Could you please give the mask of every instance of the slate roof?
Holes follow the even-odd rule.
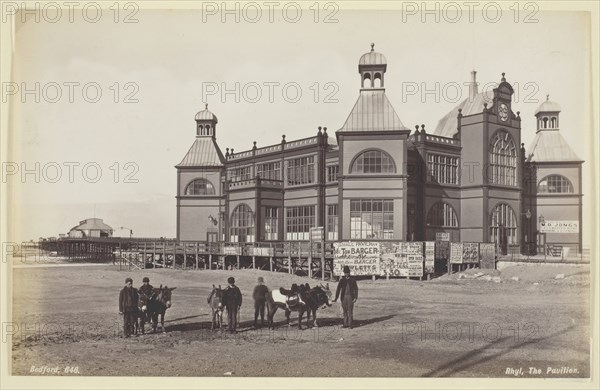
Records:
[[[403,124],[388,99],[383,89],[376,89],[372,90],[361,90],[359,97],[342,128],[337,131],[342,132],[365,131],[382,131],[409,130]]]
[[[215,140],[211,137],[198,137],[182,160],[176,167],[198,167],[219,166],[223,166],[225,159],[222,153],[218,147]]]
[[[528,151],[528,161],[537,162],[580,162],[584,161],[577,156],[557,129],[544,129],[539,131],[538,131]]]

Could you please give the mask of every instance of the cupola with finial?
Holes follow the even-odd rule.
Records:
[[[378,89],[384,89],[384,77],[387,67],[387,61],[384,55],[373,50],[375,43],[371,43],[371,51],[362,55],[359,61],[358,69],[361,76],[361,90]]]
[[[560,106],[555,102],[550,100],[548,94],[545,101],[536,109],[535,114],[537,121],[537,132],[545,130],[559,130],[559,114],[561,110]]]
[[[218,121],[217,117],[210,111],[208,109],[208,105],[206,102],[204,110],[198,112],[195,117],[197,134],[195,135],[198,137],[211,137],[216,138],[216,125]]]

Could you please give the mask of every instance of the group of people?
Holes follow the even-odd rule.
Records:
[[[242,294],[240,289],[235,284],[235,278],[230,276],[227,280],[228,285],[224,293],[227,298],[225,300],[225,307],[227,311],[228,331],[232,333],[235,333],[239,324],[239,315],[242,303]],[[254,308],[255,306],[254,327],[259,327],[257,323],[259,314],[261,319],[261,325],[264,326],[264,318],[266,302],[266,298],[269,291],[268,287],[264,283],[264,277],[259,277],[253,292]],[[210,302],[210,295],[208,299]]]
[[[344,275],[340,280],[337,287],[334,302],[341,298],[343,314],[343,323],[342,328],[353,329],[353,312],[354,304],[358,298],[358,286],[356,280],[351,276],[351,272],[349,266],[344,266],[343,271]],[[242,295],[240,290],[235,284],[235,279],[229,276],[227,290],[235,293],[229,294],[226,304],[228,319],[228,332],[236,332],[239,319],[238,314],[241,308],[242,300]],[[260,316],[261,322],[261,326],[265,326],[264,317],[265,313],[266,301],[269,291],[268,287],[264,283],[264,277],[258,277],[257,284],[254,288],[252,296],[254,301],[254,328],[258,328],[258,317]],[[303,285],[299,286],[294,286],[290,291],[291,295],[298,294],[302,292]]]
[[[153,288],[148,277],[144,277],[142,286],[138,289],[132,287],[133,281],[129,276],[125,281],[125,287],[121,290],[119,298],[119,313],[123,315],[124,323],[124,334],[126,338],[134,334],[135,324],[139,315],[139,305],[140,293],[147,301],[152,295]],[[353,310],[354,304],[358,298],[358,288],[356,280],[350,274],[349,266],[343,266],[344,275],[340,280],[337,287],[334,302],[340,297],[343,311],[343,328],[353,328]],[[227,298],[225,302],[228,319],[228,331],[233,333],[237,331],[242,301],[242,294],[240,289],[236,286],[234,277],[229,277],[227,281],[228,285],[226,289]],[[258,316],[261,320],[261,326],[266,325],[264,320],[266,303],[269,290],[264,281],[263,277],[258,277],[257,282],[252,294],[254,302],[254,327],[258,328]]]
[[[129,337],[135,333],[135,325],[140,314],[139,311],[140,293],[144,302],[148,301],[151,297],[153,293],[153,286],[151,285],[148,277],[144,277],[142,286],[138,289],[134,288],[132,278],[128,277],[125,280],[125,287],[120,291],[119,300],[119,311],[120,315],[123,315],[124,325],[124,336]]]

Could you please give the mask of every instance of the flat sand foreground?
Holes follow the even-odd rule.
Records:
[[[340,302],[318,312],[318,327],[300,330],[286,325],[283,311],[276,312],[276,330],[252,329],[254,309],[251,295],[257,276],[263,276],[268,287],[290,286],[294,282],[321,283],[307,278],[254,270],[220,271],[196,271],[168,270],[120,271],[113,265],[92,267],[24,267],[13,270],[13,321],[7,332],[12,342],[12,375],[156,376],[245,376],[366,377],[528,377],[537,378],[590,377],[589,266],[513,267],[491,273],[502,282],[472,277],[478,270],[428,281],[400,280],[359,280],[359,299],[354,309],[355,329],[342,329]],[[127,339],[122,338],[122,320],[118,313],[118,294],[127,276],[134,278],[134,286],[139,287],[143,276],[149,276],[152,284],[174,287],[171,307],[166,314],[166,333],[148,334]],[[212,284],[226,285],[227,276],[234,276],[243,294],[240,331],[235,335],[210,330],[210,310],[205,302]],[[329,286],[335,294],[336,282],[329,282]],[[292,313],[292,325],[297,324],[297,315]]]

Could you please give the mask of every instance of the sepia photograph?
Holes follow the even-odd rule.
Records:
[[[2,167],[1,388],[572,388],[598,388],[598,63],[599,5],[593,2],[287,1],[94,1],[1,1],[1,161]]]

